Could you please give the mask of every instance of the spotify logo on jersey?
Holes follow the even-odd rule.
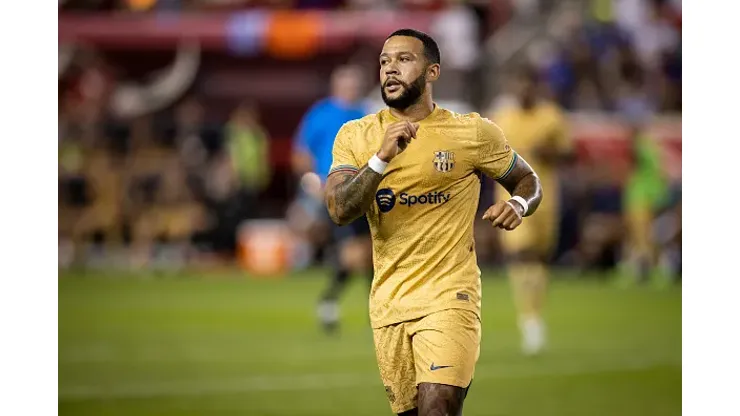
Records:
[[[381,213],[386,213],[392,210],[395,205],[396,199],[395,195],[391,189],[386,188],[378,190],[375,197],[377,204]]]
[[[426,194],[418,195],[414,195],[404,192],[400,193],[398,201],[401,206],[405,206],[410,208],[416,205],[420,205],[424,206],[431,205],[441,205],[450,200],[452,194],[439,191],[434,191]],[[391,211],[396,204],[397,200],[396,196],[391,189],[387,188],[377,191],[375,198],[378,206],[381,213],[387,213]]]

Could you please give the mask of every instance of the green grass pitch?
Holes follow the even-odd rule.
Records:
[[[322,416],[391,414],[376,368],[371,333],[368,325],[365,280],[357,278],[342,300],[343,324],[340,336],[328,337],[319,331],[315,318],[316,299],[326,281],[320,270],[296,274],[282,280],[257,280],[231,273],[190,273],[179,277],[103,276],[61,274],[59,284],[59,410],[61,415],[194,415]],[[508,416],[654,416],[681,415],[681,288],[658,291],[647,287],[621,289],[593,280],[560,279],[552,283],[547,311],[551,346],[545,355],[533,359],[520,356],[514,310],[506,281],[484,272],[483,341],[475,380],[465,405],[465,415]]]

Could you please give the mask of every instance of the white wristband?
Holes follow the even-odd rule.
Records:
[[[515,201],[523,207],[523,213],[522,217],[526,215],[528,211],[528,204],[526,200],[520,196],[514,196],[508,201]]]
[[[372,156],[368,162],[368,167],[374,171],[380,174],[383,174],[388,164],[388,163],[381,160],[376,154]]]

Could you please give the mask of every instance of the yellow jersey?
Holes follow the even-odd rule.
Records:
[[[525,110],[517,105],[505,108],[492,116],[493,120],[502,128],[511,144],[516,147],[517,151],[530,165],[539,177],[543,188],[547,194],[547,199],[553,199],[557,197],[557,171],[555,166],[540,161],[536,154],[536,150],[542,147],[553,147],[561,151],[569,151],[572,145],[567,130],[565,118],[559,108],[553,103],[546,101],[541,101],[529,110]],[[541,205],[537,212],[543,210]]]
[[[370,295],[370,315],[372,327],[377,328],[418,318],[437,311],[453,308],[471,310],[480,317],[481,297],[480,270],[477,265],[473,232],[473,223],[479,202],[481,173],[496,179],[503,177],[512,169],[517,156],[509,146],[501,128],[476,113],[460,114],[435,106],[433,112],[419,123],[416,139],[411,141],[405,150],[389,163],[376,193],[375,201],[366,214],[372,232],[374,277]],[[379,149],[388,125],[398,121],[387,108],[377,113],[346,123],[339,131],[334,143],[331,173],[344,170],[355,170],[364,165]]]

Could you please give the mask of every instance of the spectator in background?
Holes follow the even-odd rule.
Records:
[[[253,103],[243,102],[235,109],[226,127],[226,147],[237,182],[241,203],[246,207],[256,207],[256,202],[260,193],[268,186],[271,174],[270,166],[268,136],[264,128],[259,124],[257,108]]]
[[[186,97],[175,109],[173,124],[165,131],[165,135],[169,140],[173,141],[179,153],[183,164],[189,172],[196,172],[203,167],[209,155],[205,147],[203,138],[205,129],[204,110],[203,106],[195,96]]]
[[[572,262],[580,271],[613,269],[619,260],[618,256],[623,244],[625,234],[623,217],[622,190],[618,180],[621,177],[613,166],[606,165],[600,161],[593,161],[584,165],[578,175],[578,180],[584,181],[583,186],[584,190],[579,207],[580,226],[578,230],[578,242],[572,251],[563,256],[572,258]]]
[[[363,90],[362,73],[360,68],[352,66],[343,66],[336,69],[331,75],[331,96],[315,103],[304,117],[297,132],[292,161],[294,172],[303,179],[302,183],[308,185],[305,189],[312,189],[310,177],[316,177],[315,181],[325,183],[332,161],[332,152],[334,140],[339,129],[347,122],[365,116],[366,110],[361,100]],[[344,227],[338,227],[332,223],[328,225],[333,231],[333,242],[334,268],[329,286],[321,297],[318,313],[321,322],[326,330],[331,331],[337,328],[339,317],[337,300],[352,272],[361,271],[365,273],[372,279],[371,256],[371,245],[367,220],[363,217]],[[299,198],[301,210],[292,210],[308,217],[303,221],[293,221],[297,223],[331,223],[320,192],[304,192]]]
[[[474,10],[463,2],[453,1],[439,11],[432,24],[431,34],[438,40],[441,53],[445,60],[445,73],[435,85],[435,95],[438,100],[477,102],[481,101],[480,90],[481,81],[476,70],[479,64],[480,47],[479,24]],[[436,2],[428,2],[429,7]]]
[[[100,130],[103,103],[90,97],[83,97],[76,92],[64,95],[60,117],[59,174],[62,200],[60,202],[60,227],[64,239],[68,238],[71,255],[76,257],[70,261],[100,260],[112,248],[120,242],[121,230],[121,206],[122,193],[120,177],[122,170],[111,150],[109,144],[101,139]]]
[[[643,124],[653,116],[658,110],[656,103],[646,86],[648,74],[641,65],[629,45],[620,48],[619,71],[619,79],[615,80],[618,87],[615,102],[615,108],[617,115],[622,117],[631,124],[633,128]]]
[[[132,146],[126,160],[126,180],[128,197],[126,207],[126,213],[131,225],[132,234],[133,262],[135,266],[144,266],[154,261],[167,266],[176,266],[182,264],[191,251],[190,243],[192,235],[204,227],[202,206],[193,197],[187,184],[187,172],[172,142],[168,142],[162,137],[157,135],[154,129],[151,116],[143,116],[133,121],[130,132]]]
[[[243,102],[235,108],[223,131],[224,137],[223,146],[211,144],[202,149],[194,144],[187,146],[190,141],[182,141],[181,153],[188,154],[187,148],[201,150],[205,157],[199,160],[196,168],[191,170],[189,181],[199,199],[212,215],[206,225],[206,230],[194,237],[198,245],[216,253],[232,255],[236,248],[236,236],[239,225],[246,219],[258,216],[258,200],[260,195],[268,185],[271,177],[268,136],[266,132],[259,122],[257,108],[253,103]],[[201,128],[202,135],[213,136],[213,132]],[[209,142],[218,141],[210,137]]]
[[[58,143],[58,186],[59,192],[58,207],[60,258],[60,265],[69,266],[75,261],[75,256],[79,256],[82,236],[78,231],[77,224],[89,201],[88,186],[84,172],[86,157],[88,150],[84,144],[81,126],[73,120],[73,116],[68,99],[60,99],[59,110]]]

